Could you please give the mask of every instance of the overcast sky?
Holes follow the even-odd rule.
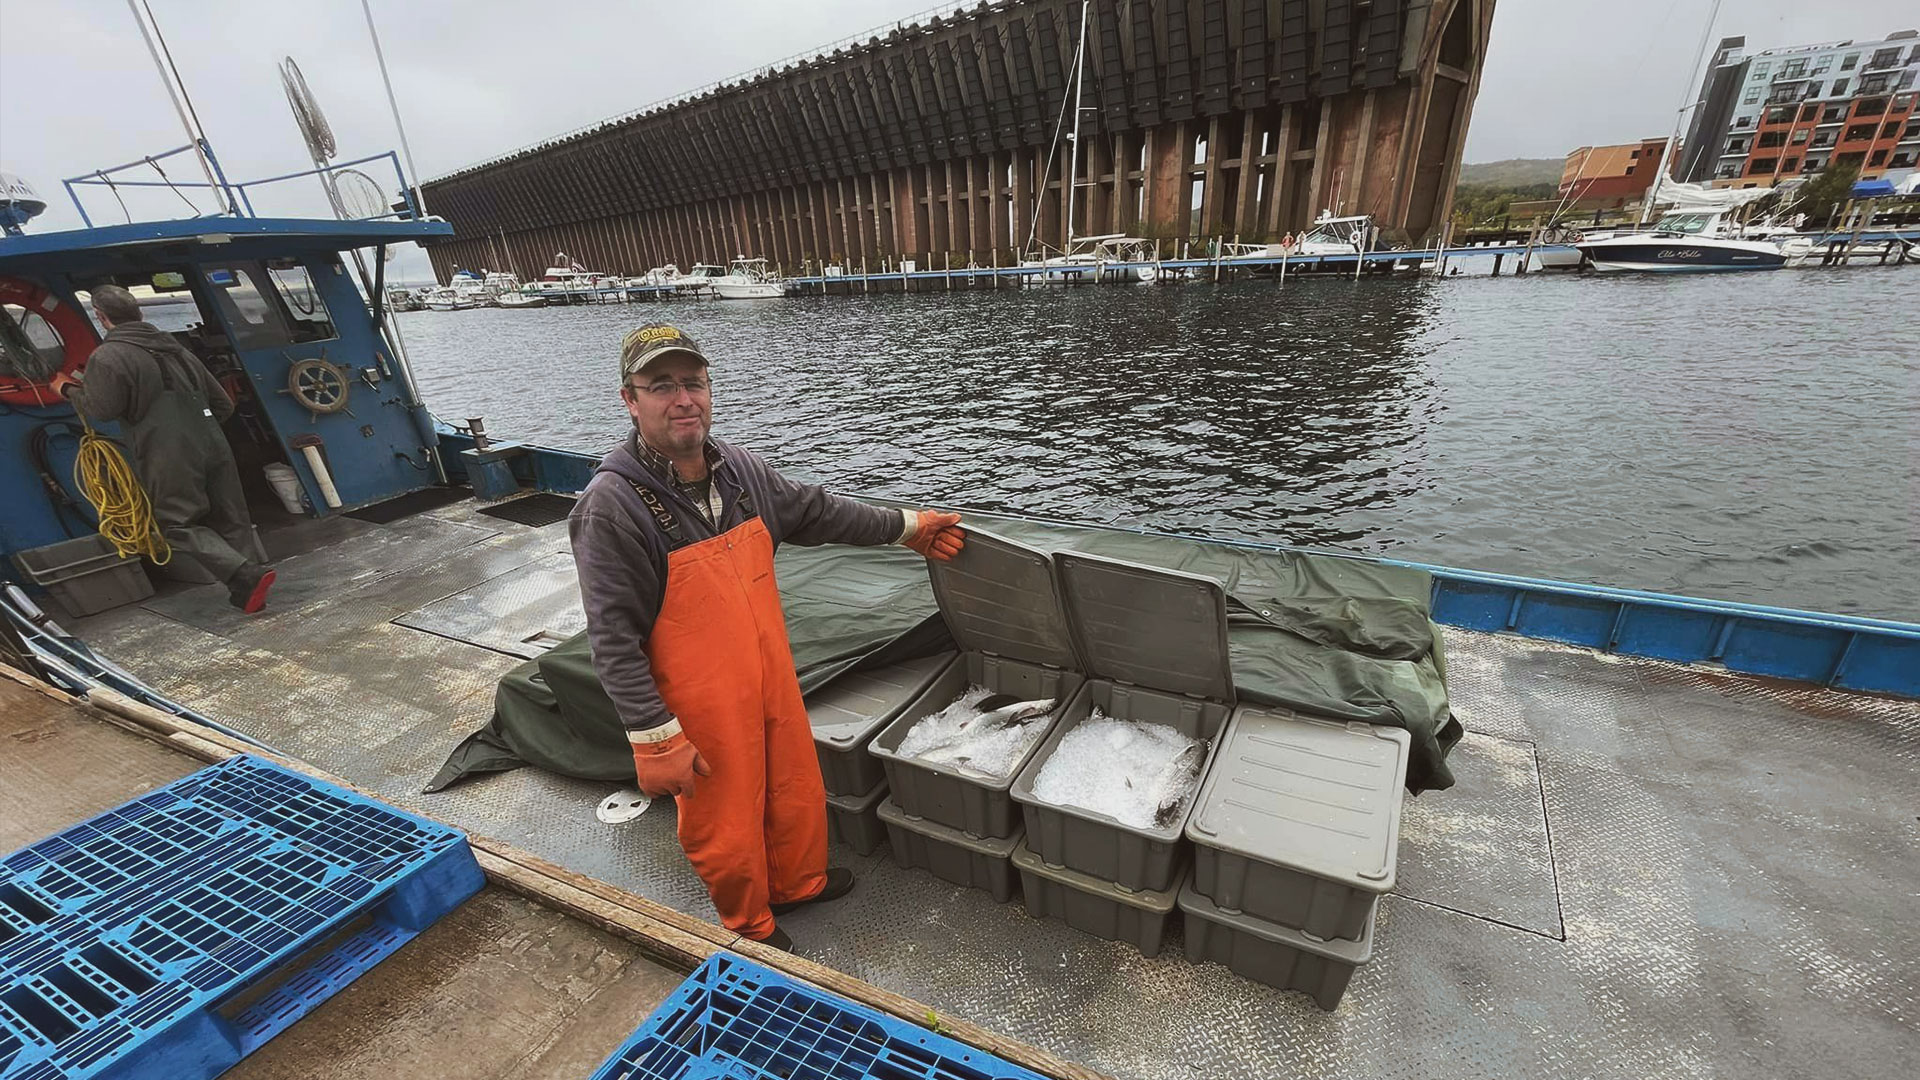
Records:
[[[926,10],[927,0],[733,0],[726,4],[582,0],[465,0],[459,4],[374,0],[374,11],[420,171],[432,176]],[[1575,145],[1629,141],[1669,131],[1711,0],[1500,0],[1466,160],[1561,156]],[[229,178],[271,176],[308,166],[282,93],[275,64],[289,54],[301,64],[338,137],[343,160],[397,146],[359,0],[148,0]],[[78,226],[59,179],[179,145],[186,141],[123,0],[0,0],[0,168],[28,177],[50,203],[39,229]],[[1729,0],[1713,36],[1745,34],[1752,49],[1840,38],[1871,38],[1920,23],[1916,0]],[[261,190],[254,205],[262,212],[311,213],[324,209],[313,180]],[[134,214],[187,210],[179,196],[163,191],[128,195]],[[121,220],[111,193],[94,188],[84,197],[97,222]],[[184,157],[165,164],[175,179],[194,176],[194,166]],[[364,169],[391,190],[392,176],[368,165]],[[205,194],[188,193],[205,210]]]

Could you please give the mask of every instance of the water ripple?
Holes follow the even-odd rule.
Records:
[[[714,359],[717,429],[794,472],[845,490],[1211,535],[1341,547],[1451,565],[1895,618],[1920,619],[1920,378],[1912,270],[1853,270],[1685,279],[1630,278],[1259,282],[1222,286],[1057,289],[404,315],[404,327],[428,401],[448,419],[483,413],[495,434],[599,453],[624,433],[614,361],[620,336],[636,322],[670,318],[703,342]]]

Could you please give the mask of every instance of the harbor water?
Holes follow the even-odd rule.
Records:
[[[1920,620],[1920,273],[1906,268],[1669,277],[1534,274],[1521,278],[1302,279],[862,296],[412,313],[399,316],[428,404],[447,421],[484,415],[492,435],[600,453],[625,433],[615,360],[621,334],[639,321],[671,320],[703,343],[714,363],[716,433],[760,452],[779,467],[844,491],[1218,537],[1325,547],[1469,568],[1895,619]]]

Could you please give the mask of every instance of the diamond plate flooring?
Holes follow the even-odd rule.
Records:
[[[468,589],[425,605],[394,620],[396,624],[526,658],[533,657],[586,628],[572,555],[564,550],[516,568]]]
[[[808,956],[1125,1080],[1188,1080],[1195,1077],[1645,1077],[1902,1076],[1920,1070],[1920,919],[1920,827],[1912,780],[1920,755],[1920,705],[1589,652],[1514,638],[1447,631],[1450,686],[1470,732],[1453,754],[1458,786],[1407,801],[1396,892],[1382,901],[1373,962],[1361,969],[1337,1012],[1182,958],[1177,930],[1156,959],[892,864],[885,848],[866,859],[835,851],[862,879],[850,898],[782,919]],[[575,624],[564,524],[533,528],[481,516],[466,502],[384,525],[328,523],[298,540],[267,617],[236,618],[217,589],[167,589],[151,602],[88,619],[76,629],[100,650],[183,702],[397,801],[708,919],[714,911],[677,846],[670,802],[618,827],[595,821],[593,807],[609,788],[520,769],[429,796],[418,793],[449,749],[490,714],[492,685],[540,631]]]

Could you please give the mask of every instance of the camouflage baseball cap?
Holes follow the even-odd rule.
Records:
[[[688,354],[706,366],[708,360],[696,342],[676,327],[662,323],[650,323],[632,330],[624,337],[621,350],[621,380],[642,371],[657,359],[675,352]]]

